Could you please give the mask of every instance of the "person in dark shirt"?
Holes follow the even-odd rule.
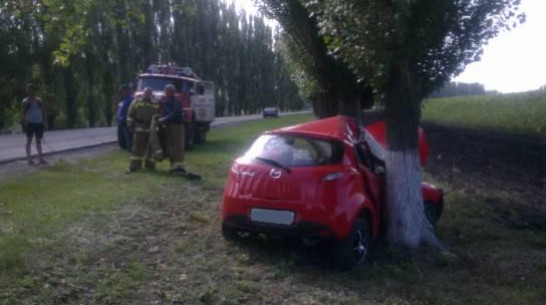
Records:
[[[184,136],[185,134],[183,122],[183,111],[181,103],[175,97],[175,88],[171,83],[164,88],[165,96],[165,101],[162,106],[161,115],[158,122],[165,125],[165,150],[166,154],[169,158],[171,165],[170,171],[185,174],[186,172],[183,164],[184,158]]]
[[[46,117],[45,106],[41,98],[35,96],[35,86],[32,84],[27,84],[26,91],[27,89],[27,97],[22,101],[21,108],[21,122],[27,138],[26,147],[25,145],[27,161],[29,165],[34,165],[31,155],[31,145],[33,137],[35,137],[35,143],[38,156],[38,162],[41,164],[47,164],[47,163],[42,154],[42,140],[44,131],[47,127],[47,122]]]
[[[125,84],[120,87],[120,91],[122,98],[121,103],[121,107],[119,107],[118,112],[116,116],[121,133],[120,136],[123,137],[122,141],[127,144],[127,149],[131,152],[132,142],[132,136],[127,126],[127,116],[129,108],[134,98],[131,94],[130,90],[130,86],[127,84]]]

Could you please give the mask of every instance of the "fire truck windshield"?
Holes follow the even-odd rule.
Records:
[[[148,77],[140,77],[139,80],[137,90],[142,91],[146,87],[150,87],[154,91],[163,91],[166,85],[171,84],[175,86],[176,92],[184,92],[184,91],[188,92],[193,91],[193,83],[189,81],[186,81],[178,79],[170,78]]]

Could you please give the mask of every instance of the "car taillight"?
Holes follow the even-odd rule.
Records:
[[[329,181],[335,181],[340,179],[344,177],[345,173],[343,172],[331,172],[333,173],[329,173],[323,177],[322,181],[326,182]]]

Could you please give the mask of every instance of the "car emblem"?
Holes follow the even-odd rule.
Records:
[[[252,172],[247,171],[243,171],[239,173],[243,176],[253,177],[254,175],[254,173]]]
[[[278,179],[280,178],[282,174],[281,170],[277,169],[272,169],[269,174],[270,174],[270,177],[274,179]]]

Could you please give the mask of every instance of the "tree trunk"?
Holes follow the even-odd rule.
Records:
[[[78,117],[78,114],[76,98],[77,92],[75,86],[74,76],[72,66],[64,68],[63,74],[64,78],[64,83],[66,99],[66,123],[68,128],[71,129],[75,128]]]
[[[313,102],[313,111],[315,115],[319,118],[324,118],[337,115],[339,112],[338,101],[336,91],[332,88],[327,88],[322,90],[317,94],[317,98]]]
[[[386,197],[387,205],[386,212],[387,228],[386,237],[389,242],[414,249],[423,243],[439,248],[443,248],[440,242],[436,237],[432,227],[426,219],[424,211],[421,187],[422,179],[418,148],[418,128],[420,119],[421,83],[418,74],[417,66],[409,60],[402,60],[393,65],[392,76],[385,90],[385,109],[388,149],[386,159]]]
[[[95,59],[94,55],[91,54],[91,52],[86,52],[86,60],[85,65],[86,63],[87,81],[87,102],[86,100],[87,108],[87,118],[89,127],[94,128],[96,125],[96,107],[94,101],[94,82],[95,68],[94,70]]]

